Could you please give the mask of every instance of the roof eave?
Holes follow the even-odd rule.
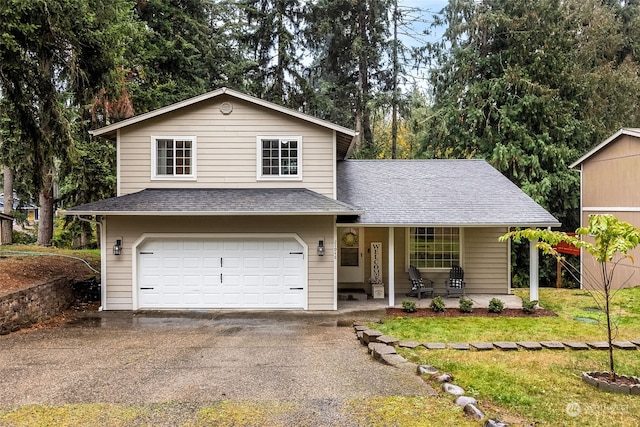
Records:
[[[145,113],[130,118],[89,132],[93,136],[113,137],[116,130],[165,114],[175,111],[182,108],[226,94],[230,96],[286,114],[314,124],[340,132],[350,136],[355,136],[356,132],[350,129],[344,127],[270,102],[224,87],[207,93],[194,97]]]
[[[437,227],[483,228],[494,227],[512,227],[535,228],[560,227],[561,223],[557,222],[521,223],[442,223],[409,223],[367,222],[338,222],[337,226],[354,226],[354,225],[366,227]]]
[[[300,216],[332,216],[336,215],[340,216],[347,215],[351,216],[364,214],[364,211],[355,211],[351,210],[345,211],[80,211],[62,210],[61,214],[69,216],[94,215],[109,216],[227,216],[231,215],[238,216],[289,216],[293,215]]]
[[[587,153],[568,166],[572,169],[582,164],[586,160],[592,156],[606,146],[623,135],[633,136],[640,138],[640,131],[635,129],[627,128],[622,128],[604,141],[599,144]]]

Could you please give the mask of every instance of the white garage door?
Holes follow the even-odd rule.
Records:
[[[305,260],[301,244],[292,238],[173,239],[169,238],[146,239],[137,249],[138,257],[138,306],[142,309],[158,309],[213,308],[298,309],[305,308],[306,288]]]

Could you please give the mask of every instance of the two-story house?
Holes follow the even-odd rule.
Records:
[[[69,209],[66,215],[96,215],[101,228],[103,310],[234,308],[336,310],[339,289],[360,287],[370,292],[369,280],[374,276],[384,281],[390,306],[395,304],[395,294],[409,291],[408,266],[413,265],[434,282],[437,294],[453,264],[465,268],[468,293],[510,293],[510,244],[497,239],[512,226],[559,226],[557,220],[483,160],[347,160],[355,131],[228,89],[224,88],[95,130],[92,135],[117,142],[117,197]]]

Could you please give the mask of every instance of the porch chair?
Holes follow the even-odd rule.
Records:
[[[419,270],[415,266],[411,265],[409,267],[409,276],[412,286],[412,288],[410,292],[405,295],[411,297],[416,297],[416,295],[418,299],[421,299],[423,293],[429,293],[432,298],[434,293],[433,285],[433,281],[429,279],[425,279],[429,282],[429,287],[425,286],[424,280],[421,276]]]
[[[445,280],[446,287],[447,291],[447,296],[458,295],[465,295],[465,289],[464,272],[462,268],[458,266],[453,266],[450,271],[449,275],[449,279]]]

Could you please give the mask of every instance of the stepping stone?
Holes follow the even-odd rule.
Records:
[[[454,401],[455,404],[463,407],[469,404],[476,405],[477,405],[477,401],[474,397],[464,396],[458,396]]]
[[[587,350],[590,348],[585,343],[579,342],[563,342],[563,344],[572,350]]]
[[[614,341],[613,340],[612,345],[616,348],[624,350],[637,350],[637,348],[634,344],[629,341]]]
[[[443,343],[438,343],[431,342],[427,343],[424,343],[422,344],[426,349],[431,350],[442,349],[446,349],[446,345]]]
[[[464,408],[464,413],[478,421],[484,419],[485,415],[482,411],[478,409],[476,405],[472,404],[466,404]]]
[[[505,351],[511,351],[518,350],[518,346],[513,342],[495,342],[492,344],[500,350]]]
[[[430,365],[419,365],[417,369],[418,374],[421,375],[433,375],[438,373],[439,372],[438,368],[435,367]]]
[[[416,342],[410,341],[400,341],[398,344],[399,347],[404,348],[414,349],[418,347],[420,344]]]
[[[381,332],[374,330],[366,330],[361,332],[363,332],[363,342],[366,346],[367,345],[371,342],[377,342],[377,338],[383,335]]]
[[[609,347],[608,343],[600,341],[601,342],[590,342],[586,343],[587,345],[593,349],[600,350],[607,350]]]
[[[407,362],[407,360],[401,356],[397,354],[385,354],[380,356],[380,360],[389,365],[394,366],[398,366],[403,364]]]
[[[470,343],[471,348],[472,347],[477,351],[486,351],[493,350],[494,348],[493,344],[485,342],[474,342]]]
[[[445,392],[455,396],[460,396],[464,395],[465,392],[463,388],[454,384],[450,383],[443,383],[441,389]]]
[[[396,338],[384,335],[377,337],[377,342],[383,343],[389,345],[394,345],[400,341]]]
[[[449,347],[456,350],[469,350],[469,344],[467,343],[448,343]]]
[[[373,355],[377,360],[381,355],[386,354],[396,354],[396,351],[394,347],[385,344],[379,343],[369,343],[368,346],[369,353]]]
[[[565,346],[561,343],[556,341],[543,341],[539,343],[544,347],[544,348],[554,350],[564,350]]]
[[[526,350],[533,351],[540,350],[542,349],[542,345],[540,343],[536,342],[517,342],[516,344]]]
[[[634,340],[630,340],[630,342],[639,347],[640,347],[640,339],[636,339]]]
[[[439,375],[435,375],[431,378],[435,381],[439,383],[447,383],[452,382],[454,378],[451,374],[447,373],[444,373]]]
[[[356,332],[358,331],[362,331],[370,329],[365,325],[354,325],[354,328]]]
[[[359,341],[363,342],[363,331],[357,331],[356,335],[358,340],[361,340]]]

